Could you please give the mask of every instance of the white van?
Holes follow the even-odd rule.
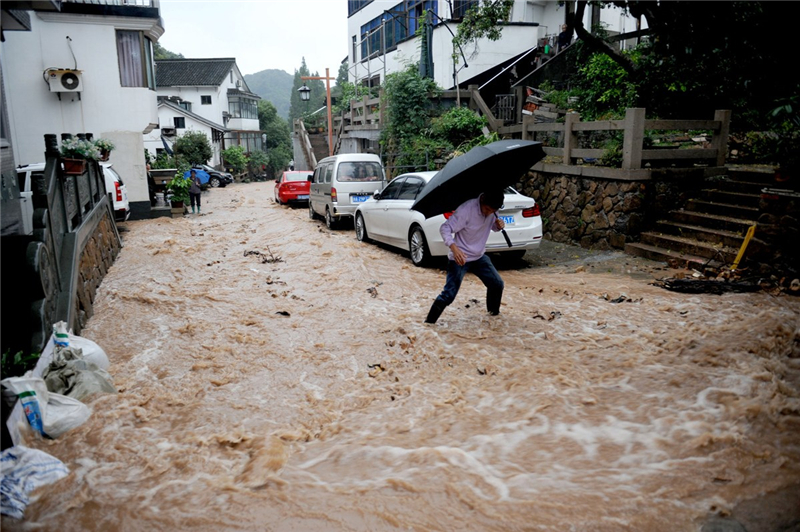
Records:
[[[310,180],[309,207],[309,215],[311,219],[323,216],[329,229],[334,229],[342,220],[352,220],[357,206],[368,199],[377,191],[383,189],[386,183],[384,171],[379,156],[372,154],[341,154],[322,159],[318,164]]]

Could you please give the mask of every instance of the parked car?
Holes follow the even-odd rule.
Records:
[[[431,257],[447,255],[449,251],[438,230],[451,213],[447,213],[426,219],[420,212],[410,209],[415,199],[437,172],[429,171],[403,174],[395,178],[382,190],[357,207],[354,220],[356,235],[359,241],[377,241],[409,252],[413,265],[422,266],[430,262]],[[486,253],[501,253],[505,256],[521,258],[528,251],[539,247],[542,237],[542,224],[540,210],[534,199],[519,193],[511,187],[506,187],[504,206],[496,213],[506,223],[506,231],[512,243],[510,248],[501,232],[491,232],[486,247]]]
[[[193,168],[204,170],[209,174],[209,180],[208,185],[213,188],[224,187],[234,182],[233,176],[230,173],[217,170],[210,166],[205,164],[194,165]]]
[[[105,162],[101,162],[100,165],[104,175],[106,187],[106,191],[112,203],[116,221],[126,221],[130,215],[130,206],[127,194],[127,189],[121,177],[112,167],[112,163]]]
[[[274,192],[275,200],[278,204],[301,203],[307,203],[309,198],[310,184],[309,178],[314,174],[310,171],[286,171],[275,181]]]
[[[379,155],[363,154],[343,154],[326,157],[319,162],[314,172],[310,187],[309,208],[309,216],[312,220],[318,216],[323,217],[329,229],[333,229],[338,226],[340,221],[351,220],[358,205],[369,198],[376,190],[380,190],[385,184],[385,176]]]
[[[31,234],[33,229],[32,181],[34,177],[43,175],[46,163],[35,163],[17,167],[18,180],[20,189],[21,206],[23,218],[23,227],[25,234]],[[100,164],[104,176],[106,191],[112,204],[116,221],[126,221],[130,215],[130,206],[127,194],[127,190],[121,177],[112,167],[112,163],[102,162]]]

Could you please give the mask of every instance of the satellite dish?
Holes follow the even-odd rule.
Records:
[[[78,76],[73,73],[64,73],[61,77],[61,83],[64,88],[70,90],[75,90],[79,85],[80,80],[79,80]]]

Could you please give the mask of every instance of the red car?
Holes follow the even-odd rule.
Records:
[[[274,190],[275,200],[278,204],[284,204],[302,202],[307,203],[309,198],[310,184],[308,178],[312,176],[314,172],[308,171],[286,171],[276,181]]]

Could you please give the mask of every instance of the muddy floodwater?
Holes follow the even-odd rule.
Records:
[[[506,287],[500,317],[485,312],[485,289],[475,277],[468,276],[455,302],[433,327],[422,322],[445,280],[442,268],[417,269],[404,254],[356,240],[352,227],[331,232],[320,221],[310,221],[307,210],[275,205],[272,182],[233,185],[203,193],[203,215],[127,222],[123,250],[99,289],[94,313],[82,334],[106,350],[118,394],[96,396],[88,401],[93,413],[87,422],[56,440],[42,441],[26,435],[26,445],[44,450],[67,464],[70,476],[35,492],[23,522],[2,518],[2,530],[105,531],[638,531],[697,531],[715,519],[737,520],[748,532],[783,530],[800,523],[800,298],[765,294],[686,295],[649,284],[669,272],[659,265],[611,254],[572,260],[566,247],[563,264],[528,253],[529,260],[501,268]]]

